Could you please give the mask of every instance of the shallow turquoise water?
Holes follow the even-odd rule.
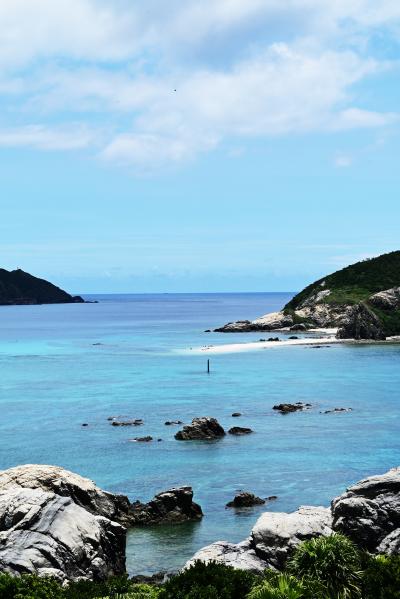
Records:
[[[131,531],[128,541],[128,570],[141,573],[179,568],[199,547],[219,539],[238,541],[246,537],[263,507],[237,514],[223,508],[238,489],[250,490],[262,496],[278,495],[280,499],[267,507],[274,510],[291,510],[302,504],[326,504],[347,485],[369,474],[381,472],[400,463],[399,410],[400,346],[281,347],[249,353],[217,355],[211,357],[212,373],[206,375],[206,356],[180,355],[173,350],[192,346],[259,339],[260,334],[226,336],[202,331],[233,319],[254,317],[281,307],[291,294],[252,294],[102,296],[99,304],[1,307],[0,312],[0,469],[31,462],[58,464],[89,477],[108,490],[128,494],[131,499],[149,500],[155,493],[175,485],[191,484],[206,516],[199,524]],[[184,443],[173,440],[176,428],[163,425],[168,418],[186,421],[200,415],[215,415],[226,428],[236,423],[253,428],[256,434],[242,438],[229,437],[214,443]],[[312,411],[284,416],[270,410],[275,403],[285,401],[305,401],[315,404]],[[106,417],[116,415],[145,419],[145,426],[133,430],[111,427]],[[164,439],[162,443],[134,444],[127,439],[148,434]],[[352,413],[324,414],[319,413],[332,407],[353,407]],[[233,410],[243,412],[242,419],[231,419]]]

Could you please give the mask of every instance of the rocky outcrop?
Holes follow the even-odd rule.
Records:
[[[281,513],[267,512],[260,517],[251,533],[252,543],[257,556],[264,560],[267,566],[282,570],[288,558],[299,544],[305,540],[319,536],[329,536],[332,532],[332,516],[329,508],[304,506],[292,513]]]
[[[89,481],[66,471],[43,466],[25,466],[0,473],[0,570],[13,574],[30,573],[56,577],[60,580],[86,578],[94,580],[104,580],[115,574],[122,574],[125,570],[125,553],[126,529],[103,514],[117,514],[118,507],[112,505],[112,496],[104,493]],[[44,476],[42,481],[39,472]]]
[[[257,567],[281,570],[297,546],[305,540],[321,536],[328,536],[336,532],[344,533],[360,547],[374,553],[400,554],[400,468],[396,468],[382,475],[370,477],[352,486],[342,495],[333,501],[330,508],[302,506],[294,513],[280,513],[266,512],[261,515],[252,530],[250,538],[237,545],[221,541],[203,549],[196,554],[195,558],[206,561],[212,559],[237,567],[257,571]]]
[[[45,465],[32,465],[28,464],[16,467],[0,472],[0,492],[13,488],[36,489],[54,493],[60,496],[69,498],[77,505],[95,515],[99,515],[121,523],[127,522],[130,504],[128,498],[122,495],[117,495],[103,491],[90,480],[60,467]]]
[[[274,405],[272,409],[276,411],[278,411],[283,414],[291,413],[299,411],[303,411],[308,409],[312,407],[312,404],[307,403],[305,404],[301,402],[296,402],[295,404],[285,403]]]
[[[177,523],[200,520],[203,516],[202,508],[197,503],[193,502],[193,491],[191,487],[174,488],[160,493],[153,498],[150,502],[146,504],[139,502],[132,503],[130,513],[130,519],[131,525],[149,525],[171,523]]]
[[[378,308],[384,310],[388,310],[390,311],[400,309],[400,287],[395,287],[373,294],[369,299],[369,303]]]
[[[202,417],[198,418],[194,418],[191,424],[183,427],[183,429],[175,434],[175,439],[180,440],[211,440],[223,437],[226,433],[222,427],[215,418],[207,417]]]
[[[251,545],[251,538],[241,543],[236,544],[220,541],[212,544],[198,551],[191,560],[186,563],[185,568],[189,567],[197,561],[201,561],[206,563],[213,561],[227,565],[238,569],[245,570],[256,573],[262,573],[265,569],[266,565],[264,561],[256,555],[255,551]]]
[[[251,428],[234,426],[236,427],[229,428],[228,433],[231,435],[237,436],[241,436],[250,434],[254,432]]]
[[[247,320],[232,322],[225,325],[219,328],[215,329],[215,332],[225,332],[223,333],[235,332],[269,331],[292,326],[293,324],[293,316],[281,312],[274,312],[263,316],[252,321]]]
[[[378,551],[392,552],[398,550],[400,535],[400,468],[396,468],[383,475],[370,477],[349,488],[346,492],[332,502],[333,525],[335,530],[343,533],[353,540],[360,546],[372,552]]]
[[[226,504],[226,507],[231,508],[246,508],[265,504],[265,500],[249,492],[240,492],[235,495],[234,499]]]
[[[363,339],[378,340],[384,340],[386,337],[384,333],[382,325],[379,319],[370,308],[363,303],[359,303],[348,310],[345,318],[341,326],[337,332],[337,337],[340,339],[352,339],[359,340]]]

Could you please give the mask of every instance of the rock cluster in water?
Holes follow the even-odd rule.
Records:
[[[331,508],[304,506],[292,513],[282,513],[266,512],[259,518],[252,531],[250,537],[241,543],[235,544],[220,541],[198,551],[187,565],[196,560],[207,561],[214,560],[238,568],[259,572],[267,568],[283,569],[287,560],[299,544],[305,540],[319,536],[328,536],[335,532],[343,533],[354,541],[359,547],[374,553],[400,554],[400,468],[395,468],[382,475],[368,478],[349,488],[344,494],[332,501]]]
[[[126,528],[138,525],[185,522],[202,518],[201,507],[193,502],[193,490],[189,487],[174,489],[158,494],[147,504],[136,502],[130,503],[127,497],[105,492],[89,480],[59,467],[43,465],[25,465],[0,472],[0,570],[15,575],[26,573],[36,573],[42,576],[52,576],[62,580],[75,580],[83,578],[94,580],[104,580],[113,575],[125,573]]]
[[[156,495],[149,503],[145,504],[138,502],[132,503],[130,511],[130,520],[132,525],[151,525],[163,523],[179,523],[187,521],[193,521],[201,519],[203,514],[201,507],[193,501],[193,491],[191,487],[187,486],[188,487],[174,488]]]
[[[193,418],[191,425],[185,425],[182,430],[177,432],[175,435],[175,439],[180,440],[213,440],[225,436],[225,431],[215,418],[207,417]]]
[[[243,491],[236,494],[233,500],[227,503],[225,507],[232,508],[242,508],[253,507],[253,506],[265,504],[265,500],[249,492],[243,492]]]

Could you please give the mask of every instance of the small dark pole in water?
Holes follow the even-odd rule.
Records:
[[[210,373],[210,361],[208,358],[207,363],[207,373]]]

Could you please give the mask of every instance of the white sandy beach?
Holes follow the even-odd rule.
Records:
[[[390,337],[383,341],[378,341],[366,340],[356,341],[353,339],[337,339],[335,336],[337,329],[315,329],[309,332],[324,334],[326,336],[291,339],[285,339],[278,341],[260,341],[236,343],[222,344],[188,348],[183,350],[177,350],[181,353],[188,353],[196,355],[205,354],[213,355],[217,354],[236,353],[291,346],[319,346],[335,344],[373,344],[400,343],[400,337]]]

